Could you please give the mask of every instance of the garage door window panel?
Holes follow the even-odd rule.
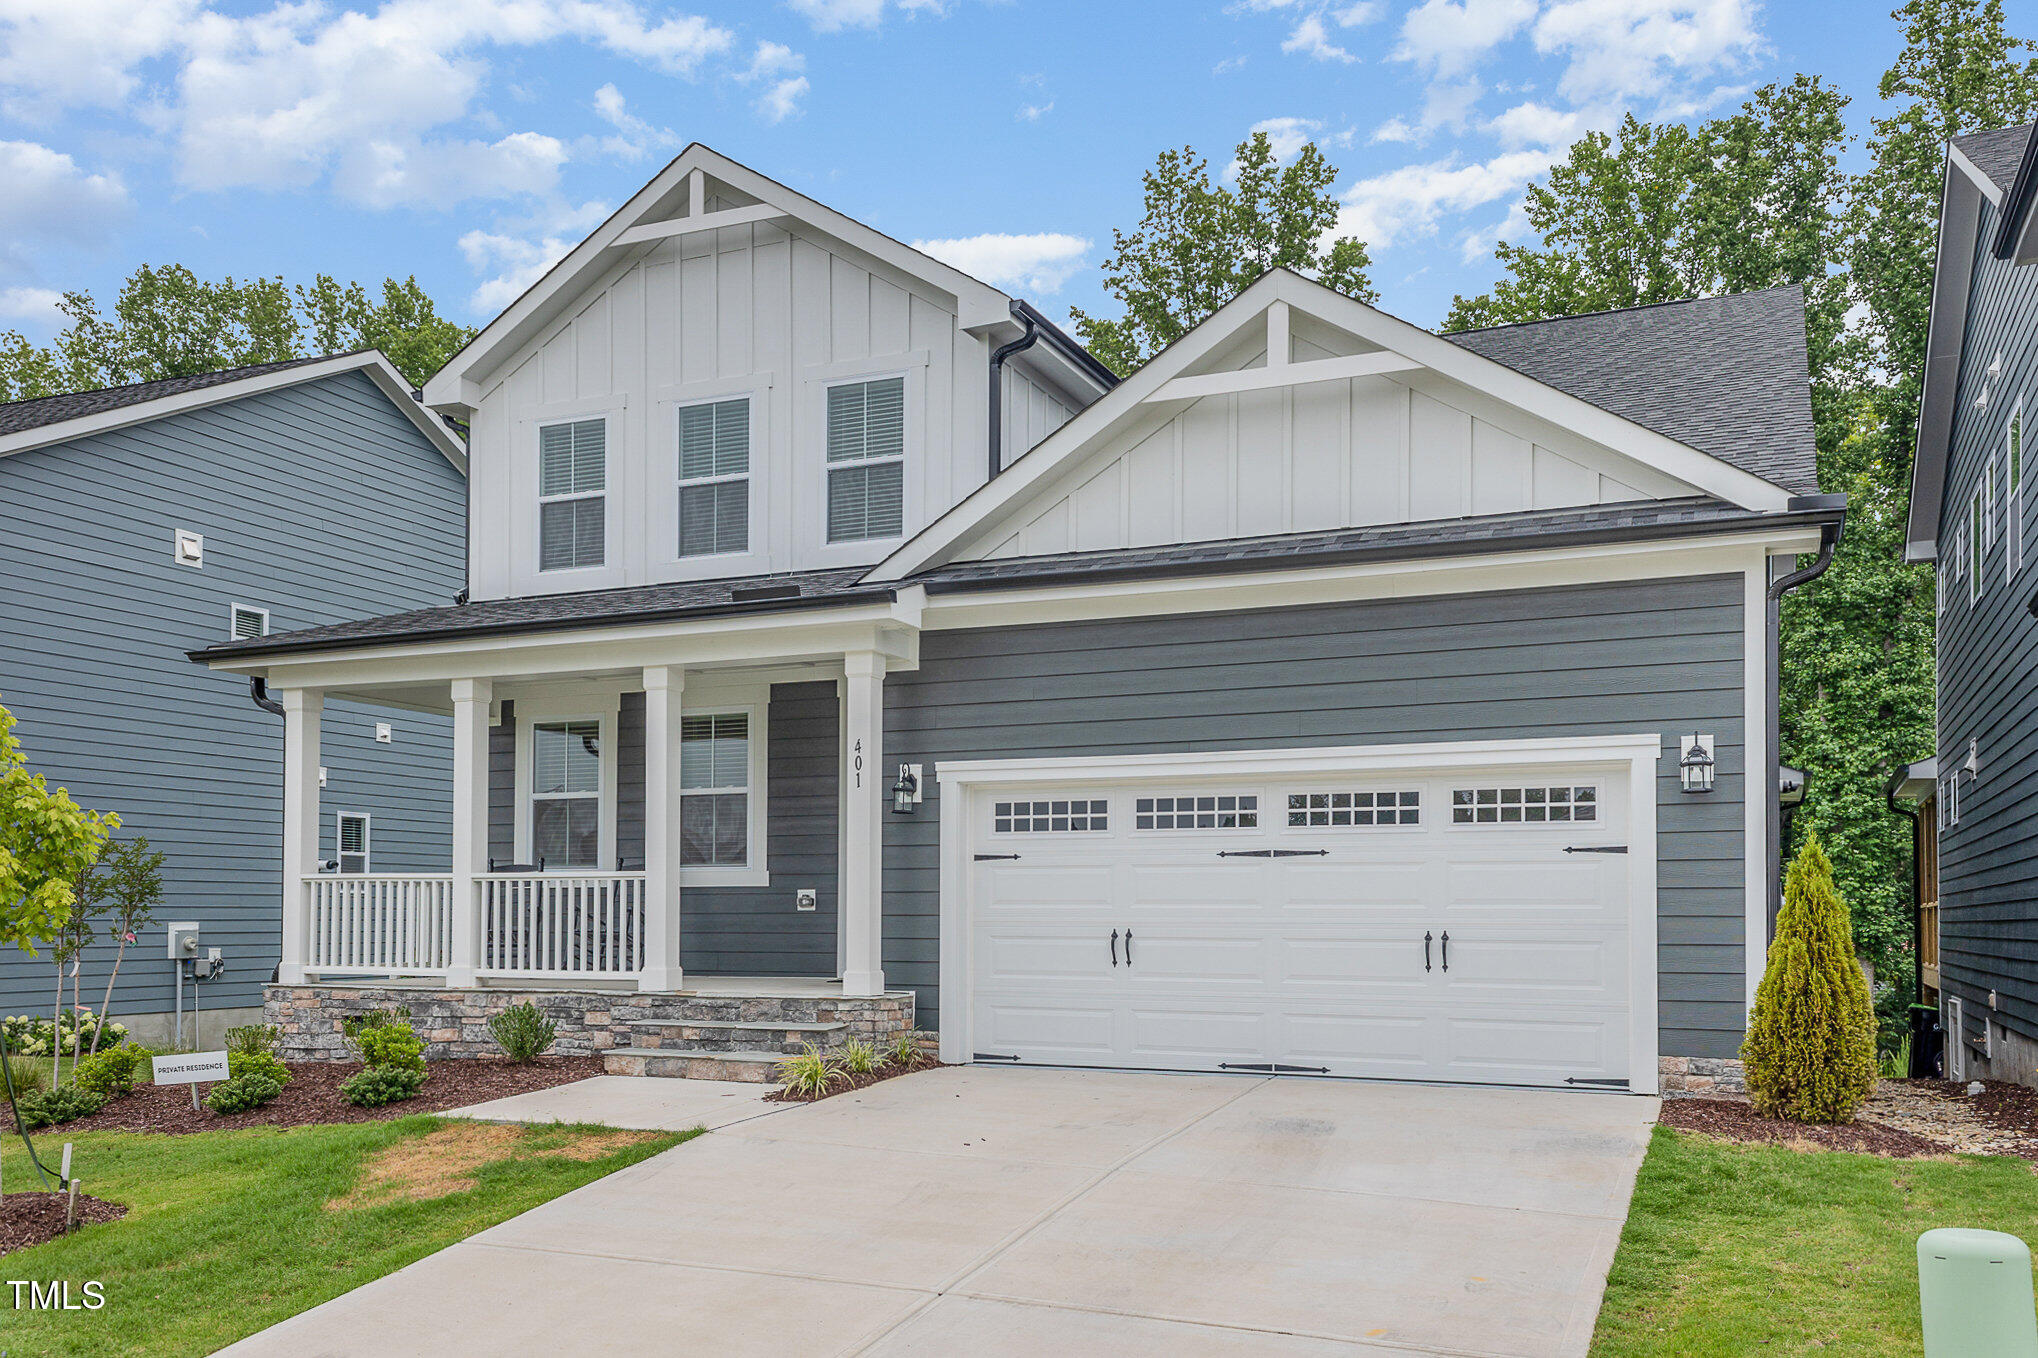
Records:
[[[1287,815],[1286,824],[1291,828],[1339,828],[1416,826],[1420,824],[1420,791],[1413,789],[1397,790],[1297,792],[1288,794],[1286,800]]]
[[[1452,790],[1452,824],[1457,825],[1499,825],[1596,823],[1599,818],[1596,785],[1550,785],[1465,788]]]
[[[1135,829],[1155,831],[1258,829],[1259,825],[1259,798],[1257,794],[1235,793],[1142,796],[1135,799]]]
[[[997,802],[993,804],[993,833],[1096,833],[1109,831],[1108,801],[1104,799],[1048,798]]]

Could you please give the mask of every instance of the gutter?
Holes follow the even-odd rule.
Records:
[[[1758,514],[1703,523],[1675,522],[1607,528],[1584,528],[1542,534],[1417,543],[1381,542],[1307,553],[1241,554],[1197,560],[1106,563],[1079,569],[990,572],[948,580],[938,578],[939,569],[901,581],[924,586],[930,595],[994,590],[1021,585],[1066,585],[1071,587],[1132,579],[1159,579],[1360,564],[1376,561],[1412,561],[1512,551],[1599,545],[1614,542],[1718,536],[1777,527],[1818,526],[1836,533],[1846,496],[1794,497],[1791,509],[1779,514]],[[1832,500],[1839,505],[1808,504]]]
[[[266,679],[262,677],[251,677],[249,681],[249,695],[252,702],[261,709],[276,716],[285,716],[286,712],[282,705],[268,696]]]
[[[1772,769],[1767,774],[1765,797],[1774,796],[1775,766],[1780,764],[1780,605],[1783,595],[1821,576],[1830,566],[1842,536],[1844,517],[1835,517],[1821,524],[1821,544],[1812,563],[1770,582],[1766,592],[1766,748]],[[1766,937],[1773,938],[1782,894],[1781,855],[1781,815],[1775,807],[1765,806],[1767,880]],[[1844,514],[1848,498],[1843,494],[1823,494],[1793,498],[1792,505]]]
[[[1023,321],[1025,327],[1023,336],[994,349],[989,364],[988,438],[988,480],[994,480],[1002,470],[1002,375],[1004,364],[1012,355],[1030,348],[1040,341],[1043,335],[1040,323],[1033,315],[1022,313],[1020,303],[1012,302],[1012,313]]]
[[[1918,887],[1918,873],[1916,861],[1919,819],[1923,808],[1901,803],[1897,795],[1897,788],[1903,777],[1901,769],[1886,791],[1886,801],[1891,811],[1905,816],[1911,823],[1913,860],[1912,889],[1913,977],[1913,1005],[1923,1005],[1922,969],[1922,904]]]

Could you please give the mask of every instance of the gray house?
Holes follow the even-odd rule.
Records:
[[[2034,527],[2023,484],[2027,422],[2038,417],[2038,240],[2032,202],[2038,191],[2038,131],[2028,125],[1957,138],[1948,149],[1906,557],[1938,564],[1937,745],[1935,756],[1902,772],[1892,793],[1919,806],[1918,885],[1924,999],[1940,1008],[1947,1078],[1991,1077],[2038,1084],[2038,822],[2031,805],[2038,782],[2038,629],[2031,616],[2038,576],[2025,568]]]
[[[31,766],[86,806],[120,813],[119,839],[142,835],[166,854],[164,919],[199,922],[203,946],[222,949],[225,975],[202,986],[200,1004],[247,1021],[277,965],[282,720],[252,703],[247,681],[190,666],[184,653],[197,646],[449,601],[463,585],[465,449],[380,354],[369,351],[0,405],[0,531],[12,548],[0,566],[0,703],[12,712]],[[443,715],[335,703],[328,718],[320,775],[327,800],[306,870],[418,870],[445,862],[451,785],[449,731]],[[160,928],[130,947],[114,1000],[114,1015],[147,1034],[167,1029],[174,975]],[[0,958],[0,1004],[9,1014],[51,1008],[56,970],[41,958]],[[82,970],[87,1007],[99,1007],[114,948],[91,948]]]
[[[1441,337],[1287,271],[1272,271],[1122,383],[1027,305],[702,146],[691,146],[434,377],[425,404],[472,424],[469,602],[208,646],[197,659],[266,682],[286,709],[283,966],[268,1003],[296,1051],[330,1043],[333,1016],[397,995],[425,1014],[440,1055],[486,1051],[477,1017],[526,992],[620,1072],[767,1076],[779,1051],[912,1024],[936,1029],[947,1061],[1308,1072],[1644,1091],[1730,1073],[1767,946],[1776,844],[1775,605],[1805,555],[1831,551],[1845,506],[1816,494],[1801,295],[1792,288]],[[453,719],[451,854],[431,871],[355,882],[312,872],[331,797],[311,776],[339,699],[445,712]]]

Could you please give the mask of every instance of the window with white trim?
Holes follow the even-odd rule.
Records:
[[[2014,407],[2006,428],[2005,459],[2005,531],[2006,553],[2005,560],[2006,580],[2012,580],[2022,570],[2024,522],[2021,488],[2021,459],[2023,435],[2023,402],[2020,396]]]
[[[1978,485],[1970,498],[1968,522],[1965,530],[1968,559],[1965,563],[1970,604],[1978,601],[1981,592],[1984,552],[1985,519],[1982,487]]]
[[[1956,770],[1941,777],[1939,783],[1938,811],[1939,829],[1944,830],[1957,826],[1960,818],[1959,800],[1960,772]]]
[[[365,813],[339,813],[337,817],[336,838],[338,869],[340,873],[354,875],[367,873],[370,869],[370,817]]]
[[[679,407],[677,414],[678,460],[678,556],[682,558],[742,553],[749,550],[750,401],[747,396]]]
[[[269,634],[270,616],[267,609],[233,603],[230,607],[230,638],[236,640],[255,639]]]
[[[905,378],[896,376],[828,386],[826,394],[827,444],[826,500],[827,542],[836,543],[902,537],[904,520]]]
[[[1350,827],[1416,825],[1420,823],[1420,791],[1414,789],[1398,790],[1291,793],[1287,795],[1287,825],[1291,827]]]
[[[1135,800],[1135,828],[1142,830],[1251,829],[1260,825],[1257,794],[1202,794],[1142,797]]]
[[[598,417],[539,426],[539,570],[550,571],[603,566],[606,560],[606,418]]]
[[[548,867],[599,867],[601,766],[600,721],[593,719],[535,722],[531,728],[531,853]]]
[[[1597,818],[1596,785],[1525,786],[1454,789],[1452,796],[1452,820],[1454,824],[1499,824],[1596,822]]]
[[[749,860],[750,744],[749,714],[744,711],[681,716],[682,864],[744,867]]]
[[[1108,831],[1108,801],[1104,799],[1043,799],[1039,800],[999,801],[993,803],[993,828],[995,833],[1066,833]]]

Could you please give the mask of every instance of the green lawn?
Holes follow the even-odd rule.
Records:
[[[2027,1160],[2005,1157],[1895,1161],[1867,1155],[1732,1145],[1659,1127],[1642,1168],[1591,1351],[1593,1358],[1738,1358],[1750,1354],[1844,1353],[1852,1358],[1922,1354],[1914,1243],[1921,1232],[1940,1225],[1997,1229],[2038,1241],[2038,1175]]]
[[[439,1128],[472,1126],[419,1115],[391,1122],[179,1135],[99,1133],[76,1136],[74,1170],[83,1191],[129,1205],[127,1217],[5,1258],[0,1279],[70,1279],[75,1296],[85,1280],[101,1280],[107,1305],[96,1313],[14,1310],[11,1290],[0,1286],[0,1351],[8,1355],[200,1355],[318,1304],[559,1194],[645,1158],[692,1135],[660,1135],[628,1145],[606,1146],[588,1138],[618,1135],[595,1128],[531,1129],[508,1139],[509,1144],[476,1143],[473,1156],[500,1156],[472,1168],[473,1187],[415,1201],[392,1189],[369,1195],[368,1204],[332,1209],[327,1204],[354,1194],[372,1167],[407,1160],[411,1175],[447,1164],[443,1154],[418,1154],[416,1142]],[[7,1190],[27,1189],[34,1177],[17,1136],[0,1155]],[[38,1151],[54,1169],[65,1136],[57,1127],[36,1135]]]

